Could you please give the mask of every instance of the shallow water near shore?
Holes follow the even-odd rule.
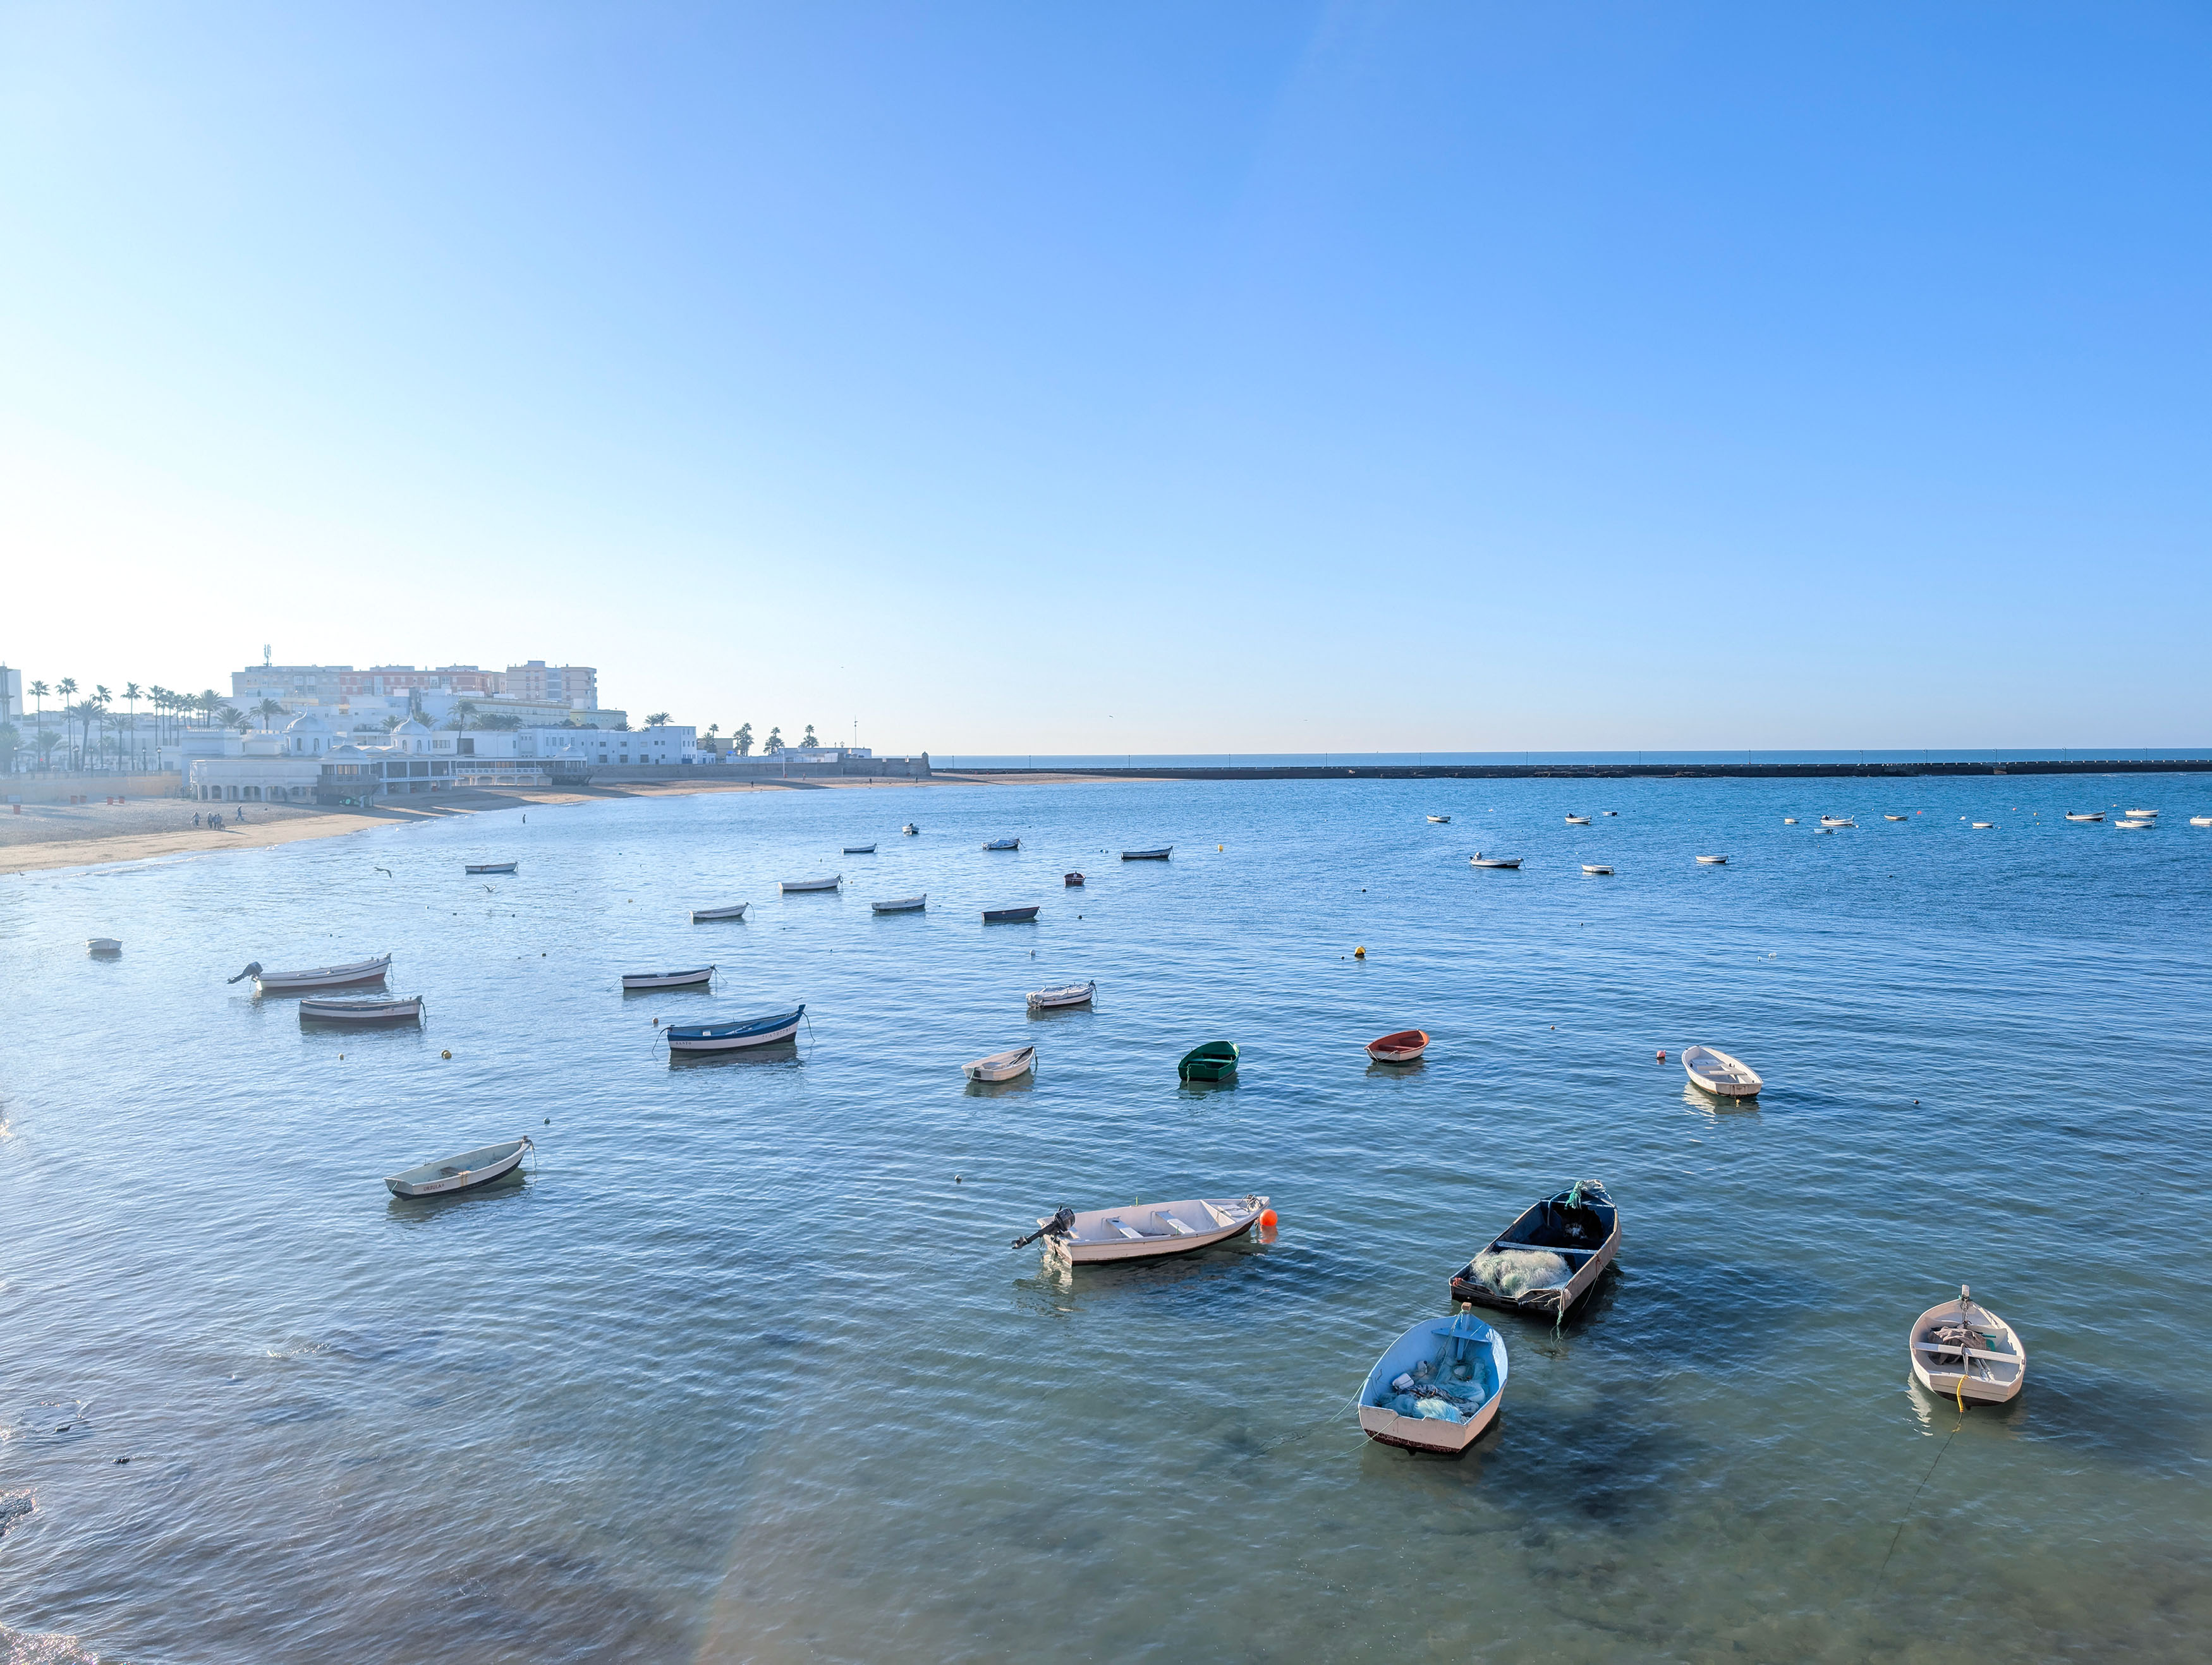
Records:
[[[2212,777],[1907,781],[1256,782],[735,794],[540,807],[204,859],[0,879],[0,1659],[52,1632],[108,1660],[1703,1659],[2197,1659],[2212,1622],[2205,1505],[2212,1388],[2201,1211],[2212,1160]],[[1618,1267],[1565,1328],[1497,1314],[1512,1367],[1500,1422],[1460,1461],[1422,1458],[1363,1440],[1351,1404],[1370,1364],[1412,1322],[1449,1311],[1448,1276],[1528,1202],[1580,1176],[1607,1182],[1626,1225]],[[1008,1241],[1054,1208],[1255,1191],[1273,1199],[1279,1234],[1175,1261],[1064,1274]],[[1966,1281],[2026,1338],[2030,1382],[2010,1407],[1958,1412],[1908,1382],[1905,1327]],[[224,977],[385,952],[429,1015],[419,1033],[302,1032],[294,1007]],[[439,1203],[393,1200],[382,1175],[524,1132],[538,1142],[527,1178]],[[653,1023],[747,1016],[790,1001],[809,1007],[799,1047],[672,1066]],[[1701,1100],[1671,1057],[1693,1041],[1739,1053],[1771,1084],[1754,1108]],[[1176,1058],[1216,1036],[1244,1049],[1233,1084],[1179,1085]],[[619,974],[713,962],[713,991],[623,996]],[[971,1089],[963,1060],[1034,1042],[1034,1079]],[[1435,1036],[1421,1066],[1370,1066],[1361,1044],[1410,1024]],[[1096,1009],[1030,1016],[1025,990],[1095,975]],[[2155,832],[2064,823],[2064,809],[2160,806]],[[842,895],[778,896],[775,881],[843,871]],[[746,900],[744,921],[691,926],[686,909]],[[1035,902],[1036,925],[984,927],[982,908]],[[927,914],[872,916],[867,900],[923,892]],[[1122,865],[1113,852],[1173,841],[1173,861]],[[1474,849],[1524,856],[1518,872],[1470,869]],[[514,858],[516,876],[465,877],[464,863]]]

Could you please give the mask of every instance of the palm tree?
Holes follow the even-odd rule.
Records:
[[[50,691],[48,685],[42,680],[30,683],[29,690],[37,702],[37,710],[34,720],[38,725],[38,733],[43,736],[43,699]]]
[[[285,714],[285,707],[274,697],[265,697],[252,708],[252,713],[261,717],[264,732],[268,732],[270,718]]]
[[[763,746],[763,751],[768,754],[780,753],[785,747],[780,732],[780,726],[772,726],[770,732]]]
[[[732,744],[739,756],[749,756],[753,744],[752,730],[750,722],[742,723],[732,737]]]
[[[667,724],[671,718],[671,714],[665,711],[648,714],[646,719],[647,727],[657,727]]]
[[[801,744],[804,748],[811,749],[817,747],[819,744],[816,738],[814,726],[810,723],[805,726],[805,732]]]
[[[34,737],[39,751],[50,767],[52,749],[63,739],[64,736],[58,732],[41,727]]]
[[[473,700],[464,698],[457,702],[453,716],[448,726],[457,731],[475,727],[481,728],[483,725],[476,720],[478,708]]]
[[[135,707],[137,700],[144,696],[143,691],[135,681],[127,681],[124,692],[124,697],[130,706],[129,721],[131,732],[131,751],[135,757],[137,747],[137,722]]]

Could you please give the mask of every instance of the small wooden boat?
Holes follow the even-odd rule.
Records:
[[[501,863],[467,864],[465,867],[465,872],[469,874],[511,874],[516,872],[518,862],[512,860]]]
[[[1566,1191],[1539,1201],[1519,1216],[1450,1279],[1451,1298],[1509,1310],[1534,1310],[1561,1318],[1592,1287],[1617,1253],[1620,1235],[1620,1212],[1601,1182],[1578,1180]]]
[[[986,851],[1003,851],[1019,850],[1020,840],[1017,837],[987,842],[981,847]]]
[[[298,1003],[301,1024],[375,1024],[420,1023],[423,1005],[422,998],[419,996],[409,998],[349,997],[335,999],[306,998]]]
[[[1156,1258],[1192,1252],[1231,1239],[1251,1230],[1269,1212],[1267,1197],[1255,1194],[1235,1199],[1200,1199],[1080,1212],[1064,1207],[1052,1217],[1038,1218],[1038,1231],[1013,1240],[1015,1249],[1042,1239],[1049,1255],[1070,1266]]]
[[[823,878],[781,881],[779,884],[779,892],[786,894],[825,892],[836,891],[842,886],[842,874]]]
[[[1914,1379],[1931,1392],[1957,1402],[2004,1403],[2017,1396],[2025,1382],[2025,1345],[2010,1325],[1972,1300],[1970,1287],[1962,1285],[1959,1297],[1923,1312],[1914,1323],[1908,1337],[1908,1355]]]
[[[1124,861],[1140,860],[1166,860],[1170,859],[1172,846],[1150,849],[1134,850],[1125,850],[1121,852],[1121,860]]]
[[[982,918],[985,923],[1025,922],[1034,921],[1039,910],[1038,905],[983,910]]]
[[[304,993],[376,984],[385,980],[392,959],[388,954],[368,961],[287,973],[267,973],[255,962],[228,981],[231,984],[250,976],[254,979],[257,993],[263,995]]]
[[[1034,1070],[1036,1049],[1033,1046],[1024,1046],[987,1056],[963,1066],[963,1073],[972,1081],[992,1083],[1006,1081]]]
[[[1480,868],[1517,870],[1522,864],[1522,858],[1503,858],[1492,856],[1486,856],[1478,852],[1470,857],[1470,865]]]
[[[1179,1079],[1188,1081],[1210,1082],[1221,1080],[1237,1073],[1239,1050],[1234,1043],[1224,1041],[1212,1041],[1201,1044],[1183,1056],[1178,1065]]]
[[[1080,887],[1085,884],[1085,875],[1079,872],[1071,872],[1064,875],[1064,884],[1068,887]]]
[[[121,954],[122,944],[119,939],[105,937],[94,937],[87,940],[87,950],[89,954],[97,957],[112,957]]]
[[[428,1163],[384,1180],[394,1197],[416,1198],[445,1194],[489,1183],[509,1173],[534,1146],[532,1139],[526,1136],[467,1152],[441,1163]]]
[[[1905,815],[1891,814],[1885,812],[1882,818],[1889,822],[1902,822],[1909,819]]]
[[[1026,998],[1027,1009],[1036,1011],[1071,1007],[1091,1003],[1095,996],[1096,982],[1092,980],[1081,984],[1071,984],[1030,992]]]
[[[1581,871],[1587,876],[1612,876],[1613,872],[1610,866],[1601,864],[1584,864]]]
[[[1757,1073],[1732,1055],[1700,1045],[1692,1045],[1683,1051],[1680,1058],[1692,1085],[1706,1092],[1729,1098],[1747,1098],[1758,1096],[1763,1086],[1763,1079]]]
[[[1431,814],[1426,817],[1427,821],[1433,824],[1449,824],[1452,819],[1449,815],[1441,816]]]
[[[2133,818],[2118,820],[2113,824],[2117,829],[2131,830],[2154,829],[2156,823],[2149,820]],[[1977,827],[1986,826],[1990,823],[1976,823]]]
[[[1432,1318],[1414,1324],[1386,1350],[1370,1372],[1358,1397],[1359,1426],[1371,1439],[1405,1449],[1451,1455],[1462,1455],[1497,1419],[1508,1373],[1507,1349],[1498,1332],[1465,1310],[1447,1321]]]
[[[1565,823],[1572,825],[1591,825],[1591,817],[1568,814],[1565,818]]]
[[[876,854],[878,847],[874,842],[863,846],[851,846],[842,847],[842,854]]]
[[[1384,1063],[1407,1063],[1421,1059],[1430,1042],[1428,1032],[1417,1029],[1410,1029],[1386,1035],[1367,1043],[1365,1049],[1371,1059]]]
[[[870,902],[872,911],[877,914],[891,914],[926,910],[926,893],[919,896]]]
[[[1698,865],[1726,865],[1729,858],[1723,855],[1700,855],[1694,858]]]
[[[740,903],[728,906],[690,910],[690,919],[693,923],[742,919],[749,904]]]
[[[917,836],[920,830],[917,824],[910,822],[902,826],[901,829],[902,836]]]
[[[793,1010],[717,1024],[665,1025],[662,1031],[672,1053],[696,1053],[732,1050],[769,1045],[792,1039],[806,1011],[803,1005]]]
[[[2081,823],[2102,822],[2106,817],[2103,812],[2085,813],[2080,812],[2065,812],[2064,818],[2067,822]]]
[[[716,970],[714,965],[701,968],[645,974],[625,974],[620,979],[624,992],[632,992],[701,986],[710,982]]]

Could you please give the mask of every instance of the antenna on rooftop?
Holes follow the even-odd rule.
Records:
[[[271,666],[271,644],[264,643],[264,664],[265,669]]]

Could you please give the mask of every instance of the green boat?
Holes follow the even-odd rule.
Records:
[[[1224,1041],[1212,1041],[1203,1043],[1186,1054],[1178,1064],[1178,1076],[1185,1081],[1218,1081],[1234,1074],[1237,1069],[1238,1050],[1234,1043]]]

